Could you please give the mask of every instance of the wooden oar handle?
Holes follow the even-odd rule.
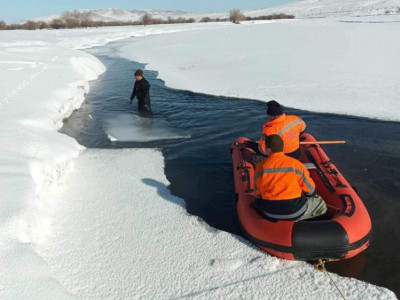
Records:
[[[323,144],[344,144],[347,142],[345,141],[313,141],[309,142],[300,142],[301,145],[306,145]]]

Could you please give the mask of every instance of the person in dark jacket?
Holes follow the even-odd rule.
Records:
[[[131,103],[134,98],[137,97],[138,101],[138,109],[139,113],[151,114],[150,93],[150,85],[148,81],[143,77],[143,71],[139,69],[134,73],[134,75],[136,80],[134,86],[130,99]]]

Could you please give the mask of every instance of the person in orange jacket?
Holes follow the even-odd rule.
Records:
[[[276,134],[281,136],[284,142],[284,146],[283,151],[286,155],[300,160],[299,138],[300,134],[306,129],[306,124],[301,118],[294,115],[286,115],[283,111],[281,106],[277,101],[272,100],[267,103],[268,107],[267,112],[267,116],[269,121],[263,125],[263,133],[261,137],[258,145],[260,153],[266,155],[265,140],[266,137],[272,134]]]
[[[273,134],[267,136],[265,140],[266,153],[268,157],[256,166],[254,181],[255,191],[255,200],[252,205],[260,215],[271,219],[282,220],[300,220],[312,218],[322,215],[327,211],[327,207],[324,201],[320,196],[316,194],[315,185],[306,167],[299,161],[291,157],[287,156],[283,153],[284,145],[283,139],[279,135]]]

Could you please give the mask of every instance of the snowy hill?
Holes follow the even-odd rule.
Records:
[[[244,11],[245,15],[254,17],[279,13],[284,13],[294,15],[298,18],[331,17],[350,16],[364,16],[375,15],[396,14],[400,14],[400,0],[298,0],[291,3],[270,8],[250,11]],[[139,21],[144,14],[149,14],[156,18],[166,20],[170,17],[175,19],[180,17],[187,18],[193,18],[199,21],[202,17],[221,18],[228,18],[228,12],[195,14],[182,11],[160,10],[147,9],[145,10],[125,10],[113,8],[107,9],[77,10],[81,12],[89,12],[90,19],[94,21]],[[37,18],[33,21],[50,21],[60,16],[58,15],[52,15],[50,16]]]
[[[154,18],[159,18],[163,20],[167,20],[169,18],[180,18],[178,17],[191,18],[190,14],[182,11],[160,10],[144,9],[146,10],[125,10],[113,8],[107,9],[87,9],[77,10],[80,12],[89,12],[89,18],[94,21],[120,21],[124,22],[131,21],[136,21],[140,20],[142,16],[146,14],[150,14]],[[60,15],[50,15],[52,16],[40,17],[33,20],[35,21],[50,21],[56,18],[60,18]]]
[[[91,19],[95,21],[136,21],[140,19],[143,15],[148,14],[152,15],[153,18],[159,18],[165,20],[169,18],[169,17],[173,18],[184,17],[186,13],[182,11],[158,10],[131,10],[129,11],[118,9],[111,8],[109,9],[87,10],[90,14]]]
[[[283,13],[295,15],[298,18],[327,17],[354,16],[382,15],[387,14],[400,13],[400,0],[299,0],[294,2],[271,8],[247,12],[246,15],[253,16],[269,15],[275,13]]]

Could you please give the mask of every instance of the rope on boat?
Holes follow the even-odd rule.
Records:
[[[343,299],[346,300],[348,300],[347,299],[344,294],[339,288],[335,282],[326,270],[324,261],[321,259],[314,263],[314,267],[315,269],[320,271],[326,274],[329,278],[337,290],[340,294]]]

